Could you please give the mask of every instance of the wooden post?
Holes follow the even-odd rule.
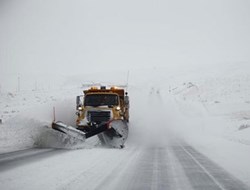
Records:
[[[55,107],[53,107],[53,121],[54,123],[56,119],[55,114]]]

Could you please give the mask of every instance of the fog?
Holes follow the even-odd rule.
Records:
[[[109,71],[118,69],[127,71],[132,69],[163,67],[187,68],[206,65],[212,66],[229,64],[248,63],[250,59],[249,51],[250,47],[250,11],[250,2],[246,0],[235,1],[231,0],[213,0],[209,1],[191,0],[187,1],[183,0],[173,1],[134,0],[120,1],[113,0],[99,1],[76,0],[72,1],[62,0],[56,0],[52,1],[46,0],[35,1],[27,0],[20,1],[16,0],[0,0],[0,7],[0,85],[3,92],[9,85],[16,86],[18,76],[27,81],[31,79],[34,87],[39,80],[50,81],[60,80],[66,76]]]

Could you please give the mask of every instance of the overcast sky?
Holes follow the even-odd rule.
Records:
[[[250,0],[146,0],[35,0],[0,0],[0,75],[18,74],[42,74],[56,72],[60,74],[76,74],[88,72],[109,70],[117,67],[127,69],[145,67],[155,67],[169,65],[177,65],[181,67],[187,67],[192,63],[201,65],[216,63],[221,64],[229,62],[249,62],[250,58]]]

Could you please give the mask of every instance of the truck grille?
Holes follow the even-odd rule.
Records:
[[[88,121],[93,122],[99,123],[104,122],[106,122],[110,120],[110,111],[88,111],[87,118],[88,116]]]

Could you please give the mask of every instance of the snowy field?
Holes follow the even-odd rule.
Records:
[[[74,126],[75,112],[75,96],[81,94],[87,82],[78,84],[74,81],[81,81],[81,76],[76,76],[68,79],[73,84],[52,90],[45,90],[12,92],[2,92],[0,98],[0,114],[2,121],[0,135],[0,149],[1,153],[33,148],[47,148],[36,151],[48,151],[52,148],[59,148],[60,154],[56,154],[47,162],[43,160],[39,161],[42,167],[53,167],[53,162],[58,162],[57,158],[62,154],[64,160],[60,160],[61,164],[71,163],[68,173],[73,181],[64,185],[59,182],[64,176],[57,176],[58,184],[54,184],[48,189],[80,189],[80,182],[74,183],[75,177],[73,173],[78,167],[71,162],[85,162],[92,158],[91,164],[95,167],[93,175],[103,176],[113,160],[116,170],[122,171],[127,169],[121,165],[128,158],[128,165],[140,154],[144,154],[143,150],[153,147],[166,147],[171,139],[177,139],[190,145],[241,181],[250,186],[250,167],[249,163],[250,153],[250,72],[246,69],[247,65],[243,63],[240,67],[231,65],[216,69],[201,68],[186,70],[167,68],[159,68],[131,70],[129,74],[129,85],[128,90],[131,101],[131,110],[130,134],[123,150],[102,148],[96,136],[84,142],[80,142],[51,130],[49,126],[53,119],[53,106],[56,111],[56,119]],[[21,184],[27,189],[42,188],[41,183],[37,182],[30,187],[26,178],[21,178],[16,181],[17,176],[21,175],[22,165],[19,170],[13,174],[14,170],[9,170],[0,175],[0,183],[7,189],[15,189]],[[96,83],[109,84],[126,84],[126,72],[117,71],[111,78],[109,73],[88,74],[84,77],[85,81],[92,81],[97,78]],[[98,155],[110,160],[107,166],[95,165],[98,160]],[[86,182],[89,189],[96,189],[90,179]],[[26,174],[30,176],[34,166],[30,165]],[[116,183],[108,185],[104,188],[115,187]],[[44,177],[45,173],[41,172],[39,177]],[[61,169],[53,168],[54,173]],[[82,158],[75,158],[81,154]],[[53,183],[48,178],[48,183]]]

